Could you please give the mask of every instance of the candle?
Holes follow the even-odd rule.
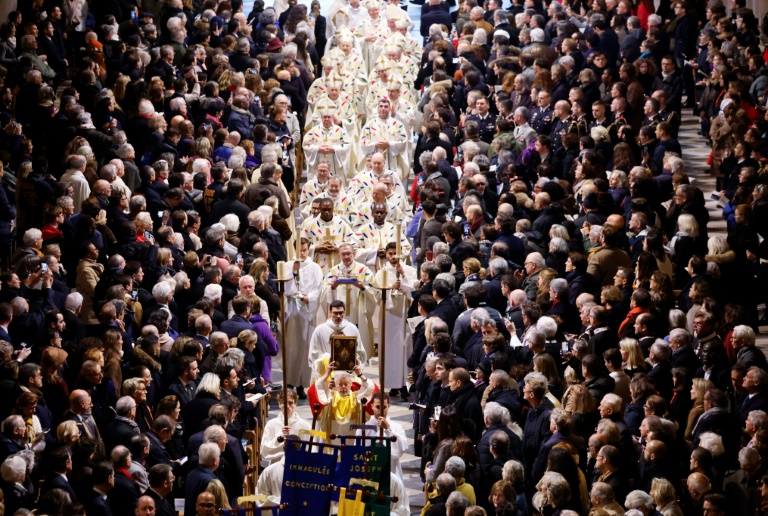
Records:
[[[388,278],[388,270],[386,269],[383,270],[383,274],[382,283],[383,281],[382,287],[388,287],[389,283]]]
[[[396,246],[396,255],[398,258],[401,257],[401,223],[400,225],[399,223],[395,225],[396,231],[395,230]]]
[[[296,247],[295,252],[296,255],[294,260],[301,261],[300,257],[301,253],[301,244],[302,230],[298,228],[297,228],[296,232],[295,241]]]
[[[288,278],[288,274],[287,265],[285,261],[279,261],[277,264],[277,275],[279,280],[283,280]]]

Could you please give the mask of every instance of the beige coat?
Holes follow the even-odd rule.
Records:
[[[77,267],[75,288],[83,297],[83,302],[81,314],[82,319],[88,324],[98,324],[98,319],[94,311],[94,298],[96,286],[104,269],[103,265],[87,259],[81,259]]]

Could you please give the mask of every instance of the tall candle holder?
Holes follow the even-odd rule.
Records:
[[[278,292],[280,300],[280,309],[281,347],[281,352],[283,375],[283,392],[287,399],[287,371],[288,367],[286,353],[286,341],[285,318],[286,310],[285,295],[286,283],[293,278],[288,269],[287,263],[280,260],[277,264],[277,276],[276,281],[278,288]],[[288,403],[283,403],[284,426],[288,426]],[[296,260],[300,258],[297,255]]]

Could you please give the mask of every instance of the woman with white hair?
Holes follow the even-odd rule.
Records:
[[[677,232],[669,242],[669,246],[670,256],[675,260],[675,279],[678,289],[686,284],[692,278],[688,272],[688,265],[691,258],[694,254],[700,254],[704,253],[703,244],[699,236],[699,228],[698,223],[692,214],[684,213],[678,217],[677,224],[678,228]]]
[[[27,462],[18,454],[8,457],[0,466],[0,475],[3,481],[2,489],[4,497],[5,510],[9,514],[14,514],[18,509],[34,507],[34,493],[27,489],[24,484],[26,479],[27,471]]]
[[[708,264],[715,264],[719,270],[721,284],[726,285],[734,284],[736,280],[734,276],[736,272],[735,267],[736,254],[729,246],[726,235],[712,235],[707,242],[707,253],[704,257]]]

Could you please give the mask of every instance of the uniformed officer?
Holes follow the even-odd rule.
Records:
[[[619,137],[618,139],[619,130],[625,125],[629,125],[626,116],[626,111],[628,104],[625,98],[621,97],[615,97],[611,103],[611,111],[613,115],[613,120],[609,128],[609,133],[611,140],[614,144],[618,143]]]
[[[585,111],[584,100],[577,100],[572,103],[571,111],[579,138],[580,137],[585,136],[589,134],[589,114]]]
[[[537,96],[537,102],[538,106],[531,111],[530,126],[540,135],[546,135],[550,134],[553,122],[554,110],[551,104],[551,93],[544,90],[540,90]]]
[[[555,103],[554,112],[555,121],[550,134],[550,138],[552,149],[555,154],[559,153],[563,149],[562,140],[562,136],[571,132],[577,132],[576,125],[571,117],[571,109],[567,100],[562,100]]]
[[[594,127],[598,125],[608,129],[610,125],[610,121],[606,115],[606,106],[604,102],[599,100],[592,104],[592,108],[593,120],[589,125],[590,130]]]
[[[659,115],[659,103],[656,99],[650,98],[645,102],[644,107],[644,117],[642,127],[649,126],[655,131],[657,125],[662,121]]]
[[[496,118],[489,113],[490,106],[487,97],[481,96],[475,101],[475,109],[476,113],[466,117],[465,122],[472,120],[478,123],[480,139],[489,144],[491,143],[496,132]]]

